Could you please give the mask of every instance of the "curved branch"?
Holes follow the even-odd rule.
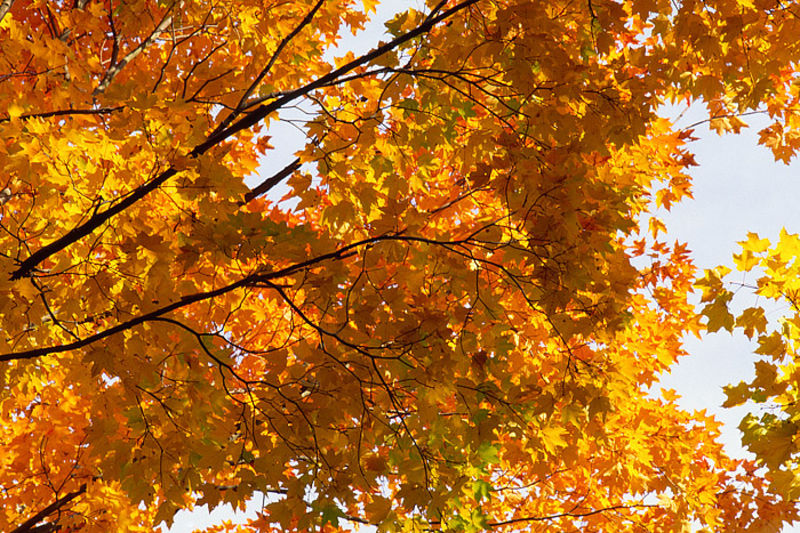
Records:
[[[163,315],[195,303],[212,299],[238,289],[272,281],[293,274],[329,260],[348,258],[356,254],[358,248],[371,246],[384,241],[410,242],[433,245],[450,246],[462,245],[467,241],[437,241],[425,238],[393,234],[379,236],[355,242],[328,253],[320,255],[275,271],[268,272],[258,271],[217,289],[184,296],[177,301],[81,339],[69,343],[53,346],[37,348],[0,355],[0,362],[38,358],[47,355],[71,351],[82,348],[103,339],[130,329],[147,322],[155,320]]]
[[[31,359],[51,354],[61,353],[78,349],[146,322],[154,320],[162,315],[194,303],[214,298],[252,283],[257,276],[248,276],[236,282],[212,291],[197,293],[183,297],[176,302],[151,312],[140,315],[132,319],[84,338],[65,344],[28,350],[0,355],[0,361]]]

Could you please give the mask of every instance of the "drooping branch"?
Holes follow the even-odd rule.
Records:
[[[212,291],[198,293],[183,297],[174,303],[139,316],[85,338],[61,345],[40,348],[0,355],[0,361],[6,361],[37,358],[46,355],[71,351],[81,348],[108,337],[127,330],[144,323],[155,319],[167,313],[194,303],[215,298],[252,283],[260,277],[252,274],[233,283]]]
[[[8,533],[39,533],[44,531],[41,527],[36,525],[41,521],[58,510],[71,501],[86,492],[87,484],[83,484],[80,488],[57,499],[46,507],[27,520],[19,526]]]
[[[189,157],[196,158],[238,133],[255,125],[278,109],[318,88],[330,85],[337,79],[353,70],[378,58],[405,43],[429,31],[437,24],[478,2],[480,0],[466,0],[428,19],[412,30],[402,35],[319,78],[293,91],[288,92],[268,104],[264,104],[249,112],[229,127],[222,129],[218,128],[210,134],[206,141],[194,147],[189,153]],[[11,280],[19,279],[30,274],[37,265],[47,258],[89,234],[115,216],[130,207],[179,172],[176,168],[170,167],[148,182],[138,187],[122,200],[104,211],[96,213],[82,224],[74,228],[61,237],[37,250],[19,264],[18,268],[11,273]]]

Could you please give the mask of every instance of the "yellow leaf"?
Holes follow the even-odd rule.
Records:
[[[547,426],[541,430],[541,440],[548,452],[552,453],[556,453],[558,449],[567,446],[567,442],[564,438],[566,431],[562,428],[554,426]]]
[[[739,242],[743,249],[751,251],[753,253],[763,253],[769,248],[770,242],[767,238],[759,238],[758,234],[752,232],[748,232],[748,240]]]
[[[16,103],[13,103],[8,106],[7,111],[9,118],[13,120],[19,117],[24,114],[24,108],[20,105]]]

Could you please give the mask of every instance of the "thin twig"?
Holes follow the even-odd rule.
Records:
[[[166,14],[150,35],[135,48],[120,60],[111,64],[101,82],[93,92],[93,96],[103,93],[112,81],[127,64],[134,59],[152,43],[161,33],[165,31],[172,22],[173,18],[171,14]]]

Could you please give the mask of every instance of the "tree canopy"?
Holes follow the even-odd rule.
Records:
[[[56,531],[148,531],[197,504],[243,506],[256,495],[264,495],[265,507],[248,524],[212,527],[209,531],[332,531],[370,524],[382,531],[683,531],[694,526],[716,531],[775,531],[798,517],[800,486],[800,237],[785,232],[772,242],[751,233],[734,265],[759,276],[749,292],[788,304],[786,316],[769,320],[761,306],[735,311],[727,268],[698,271],[685,244],[667,242],[655,211],[691,196],[692,134],[658,115],[664,103],[701,104],[718,133],[738,133],[744,114],[758,110],[772,119],[759,137],[779,160],[789,161],[800,146],[800,4],[777,0],[427,0],[386,22],[387,34],[362,55],[336,47],[344,34],[359,32],[376,11],[372,0],[1,0],[0,13],[0,530],[18,533]],[[682,338],[722,329],[742,329],[755,343],[756,379],[727,388],[728,404],[763,403],[740,426],[753,460],[729,458],[713,417],[680,409],[673,392],[652,393],[652,384],[685,353]],[[305,137],[288,166],[266,174],[275,154],[269,139],[288,112]]]

